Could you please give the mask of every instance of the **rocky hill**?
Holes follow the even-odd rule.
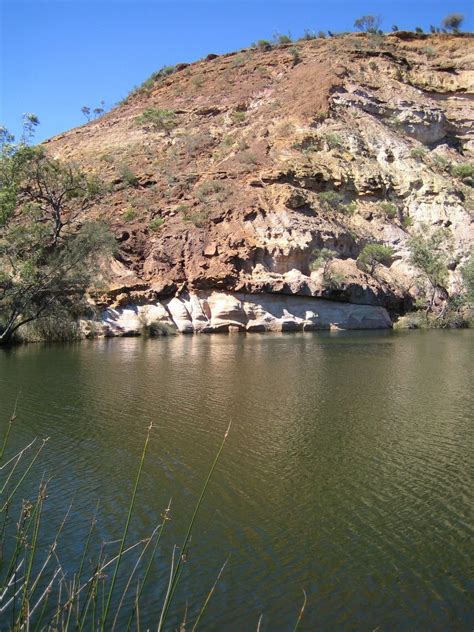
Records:
[[[107,219],[121,247],[114,260],[106,263],[108,290],[95,295],[105,333],[133,333],[143,326],[166,325],[184,331],[291,329],[326,327],[387,327],[393,317],[409,309],[418,293],[415,270],[409,264],[408,239],[419,231],[427,234],[442,227],[449,229],[450,291],[460,286],[460,269],[473,244],[474,40],[470,35],[420,35],[402,32],[383,36],[360,34],[307,40],[271,47],[263,43],[256,47],[162,70],[103,117],[49,140],[45,145],[52,156],[78,163],[89,172],[99,174],[107,185],[107,192],[89,214]],[[366,244],[374,242],[390,245],[394,255],[373,270],[361,269],[356,260]],[[332,252],[334,257],[321,262],[321,248]]]

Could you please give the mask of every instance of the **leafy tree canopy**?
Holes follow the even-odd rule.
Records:
[[[451,13],[444,18],[442,22],[444,28],[450,31],[458,32],[465,18],[464,14],[460,13]]]
[[[82,222],[83,214],[102,193],[100,182],[88,176],[75,166],[49,157],[43,147],[33,147],[28,144],[39,121],[33,114],[24,115],[24,130],[19,142],[4,128],[0,128],[0,345],[9,342],[17,331],[26,324],[45,317],[76,316],[84,304],[86,289],[96,280],[98,274],[97,251],[106,256],[112,253],[114,241],[105,225],[97,221]]]
[[[381,21],[381,17],[374,15],[365,15],[355,20],[354,26],[358,30],[363,31],[369,33],[377,33],[380,27]]]

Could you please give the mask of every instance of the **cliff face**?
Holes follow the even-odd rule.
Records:
[[[158,79],[97,120],[49,140],[45,146],[53,156],[79,163],[86,171],[97,173],[109,186],[109,191],[89,214],[107,219],[120,244],[116,260],[107,263],[108,291],[96,299],[103,308],[155,303],[161,298],[207,296],[216,290],[232,294],[280,294],[316,297],[361,305],[382,306],[397,313],[407,308],[416,296],[415,272],[408,263],[407,241],[412,233],[449,227],[450,289],[460,284],[459,270],[474,242],[472,178],[456,166],[474,162],[474,39],[469,36],[417,36],[401,33],[381,37],[355,35],[298,42],[268,50],[246,50],[177,66],[172,74]],[[371,275],[355,266],[360,251],[369,242],[381,242],[393,247],[394,257]],[[321,247],[334,251],[338,256],[325,269],[313,263]]]

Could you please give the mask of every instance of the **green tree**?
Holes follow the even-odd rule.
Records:
[[[86,117],[87,121],[90,121],[91,117],[91,111],[90,107],[84,105],[81,109],[82,114]]]
[[[427,313],[433,310],[436,295],[439,293],[447,298],[448,294],[446,289],[448,278],[448,258],[447,251],[449,246],[450,236],[449,232],[444,229],[438,229],[430,235],[427,234],[427,230],[420,232],[411,238],[408,244],[410,252],[410,262],[418,272],[418,278],[421,288],[427,299],[427,305],[426,309]]]
[[[365,15],[355,20],[354,27],[358,30],[363,31],[369,33],[377,33],[379,30],[381,22],[381,17],[373,15]]]
[[[376,243],[372,243],[366,245],[362,250],[357,259],[357,263],[361,269],[370,273],[373,275],[378,264],[385,263],[393,256],[394,252],[392,248],[383,244]]]
[[[451,13],[446,16],[442,21],[442,25],[446,30],[451,31],[455,33],[458,33],[463,22],[465,18],[464,14],[460,13]]]
[[[97,180],[89,178],[77,168],[49,157],[43,148],[28,146],[26,139],[30,138],[35,121],[29,118],[21,141],[16,145],[12,136],[4,129],[0,133],[0,344],[9,343],[19,328],[41,318],[76,314],[84,301],[85,292],[98,273],[98,252],[105,256],[112,252],[113,240],[104,224],[99,222],[81,222],[79,216],[94,202],[101,191]]]
[[[473,251],[465,265],[462,267],[461,272],[462,278],[467,301],[469,304],[474,305],[474,251]]]
[[[310,269],[313,271],[317,270],[323,267],[323,275],[326,275],[328,273],[332,260],[337,257],[337,253],[334,251],[327,248],[321,248],[323,249],[313,251],[312,255],[314,258],[310,264]]]

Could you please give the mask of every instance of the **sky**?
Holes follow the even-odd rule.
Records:
[[[102,99],[110,109],[133,88],[162,66],[194,61],[210,53],[221,53],[242,48],[259,39],[271,39],[275,33],[290,34],[294,37],[302,36],[304,29],[340,31],[353,30],[353,21],[362,15],[372,14],[382,16],[382,29],[389,31],[394,23],[400,28],[414,29],[418,25],[428,31],[430,24],[439,25],[443,17],[451,12],[464,12],[466,19],[463,30],[472,31],[474,26],[474,0],[128,0],[0,0],[0,123],[18,136],[21,126],[21,115],[26,112],[36,113],[41,122],[35,138],[39,141],[85,122],[81,106],[99,107]]]

